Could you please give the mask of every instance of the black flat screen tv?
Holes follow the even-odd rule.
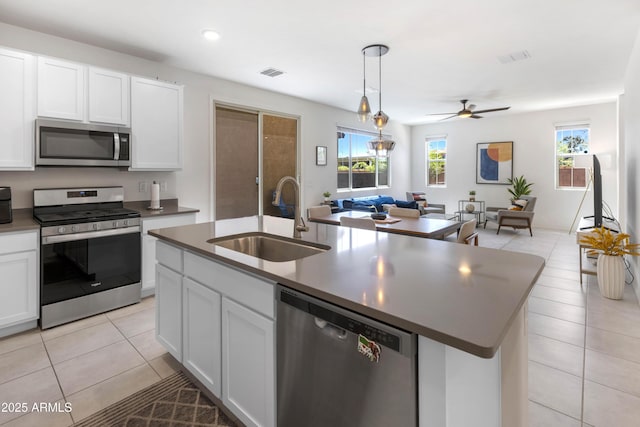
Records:
[[[593,155],[593,204],[594,208],[593,223],[593,227],[601,227],[603,222],[602,209],[603,204],[602,201],[602,180],[601,173],[600,164],[596,155]]]

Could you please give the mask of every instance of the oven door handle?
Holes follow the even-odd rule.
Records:
[[[47,236],[42,237],[42,244],[49,244],[81,240],[112,236],[135,233],[140,233],[140,226],[135,226],[131,227],[121,228],[107,230],[95,231],[63,235]]]

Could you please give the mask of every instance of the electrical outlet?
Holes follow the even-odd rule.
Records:
[[[139,181],[138,186],[139,184],[139,192],[142,193],[146,193],[149,191],[148,187],[148,183],[145,181]]]
[[[167,182],[165,181],[159,181],[160,189],[161,192],[166,192],[167,190]]]

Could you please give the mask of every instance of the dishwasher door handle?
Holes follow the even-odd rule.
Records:
[[[316,326],[320,329],[325,331],[328,335],[336,338],[344,341],[347,337],[347,331],[344,329],[331,324],[324,320],[318,317],[314,317],[314,322]]]

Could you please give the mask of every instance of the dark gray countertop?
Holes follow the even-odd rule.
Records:
[[[517,314],[522,307],[544,266],[544,258],[527,254],[475,247],[448,242],[314,223],[308,224],[311,229],[303,234],[303,240],[330,245],[332,250],[291,262],[270,262],[207,243],[209,238],[254,231],[259,231],[292,237],[293,220],[266,216],[243,218],[153,230],[149,234],[185,249],[272,280],[359,313],[484,358],[493,357]]]
[[[40,225],[33,219],[33,213],[32,209],[28,208],[21,209],[14,209],[12,213],[12,217],[13,221],[10,223],[0,224],[0,233],[10,232],[14,232],[30,230],[36,230],[40,229]]]
[[[199,209],[178,206],[178,199],[162,199],[160,203],[162,210],[153,210],[147,209],[150,205],[150,201],[132,201],[124,203],[124,207],[130,209],[140,212],[142,219],[147,219],[155,217],[180,214],[193,213],[199,212]]]

